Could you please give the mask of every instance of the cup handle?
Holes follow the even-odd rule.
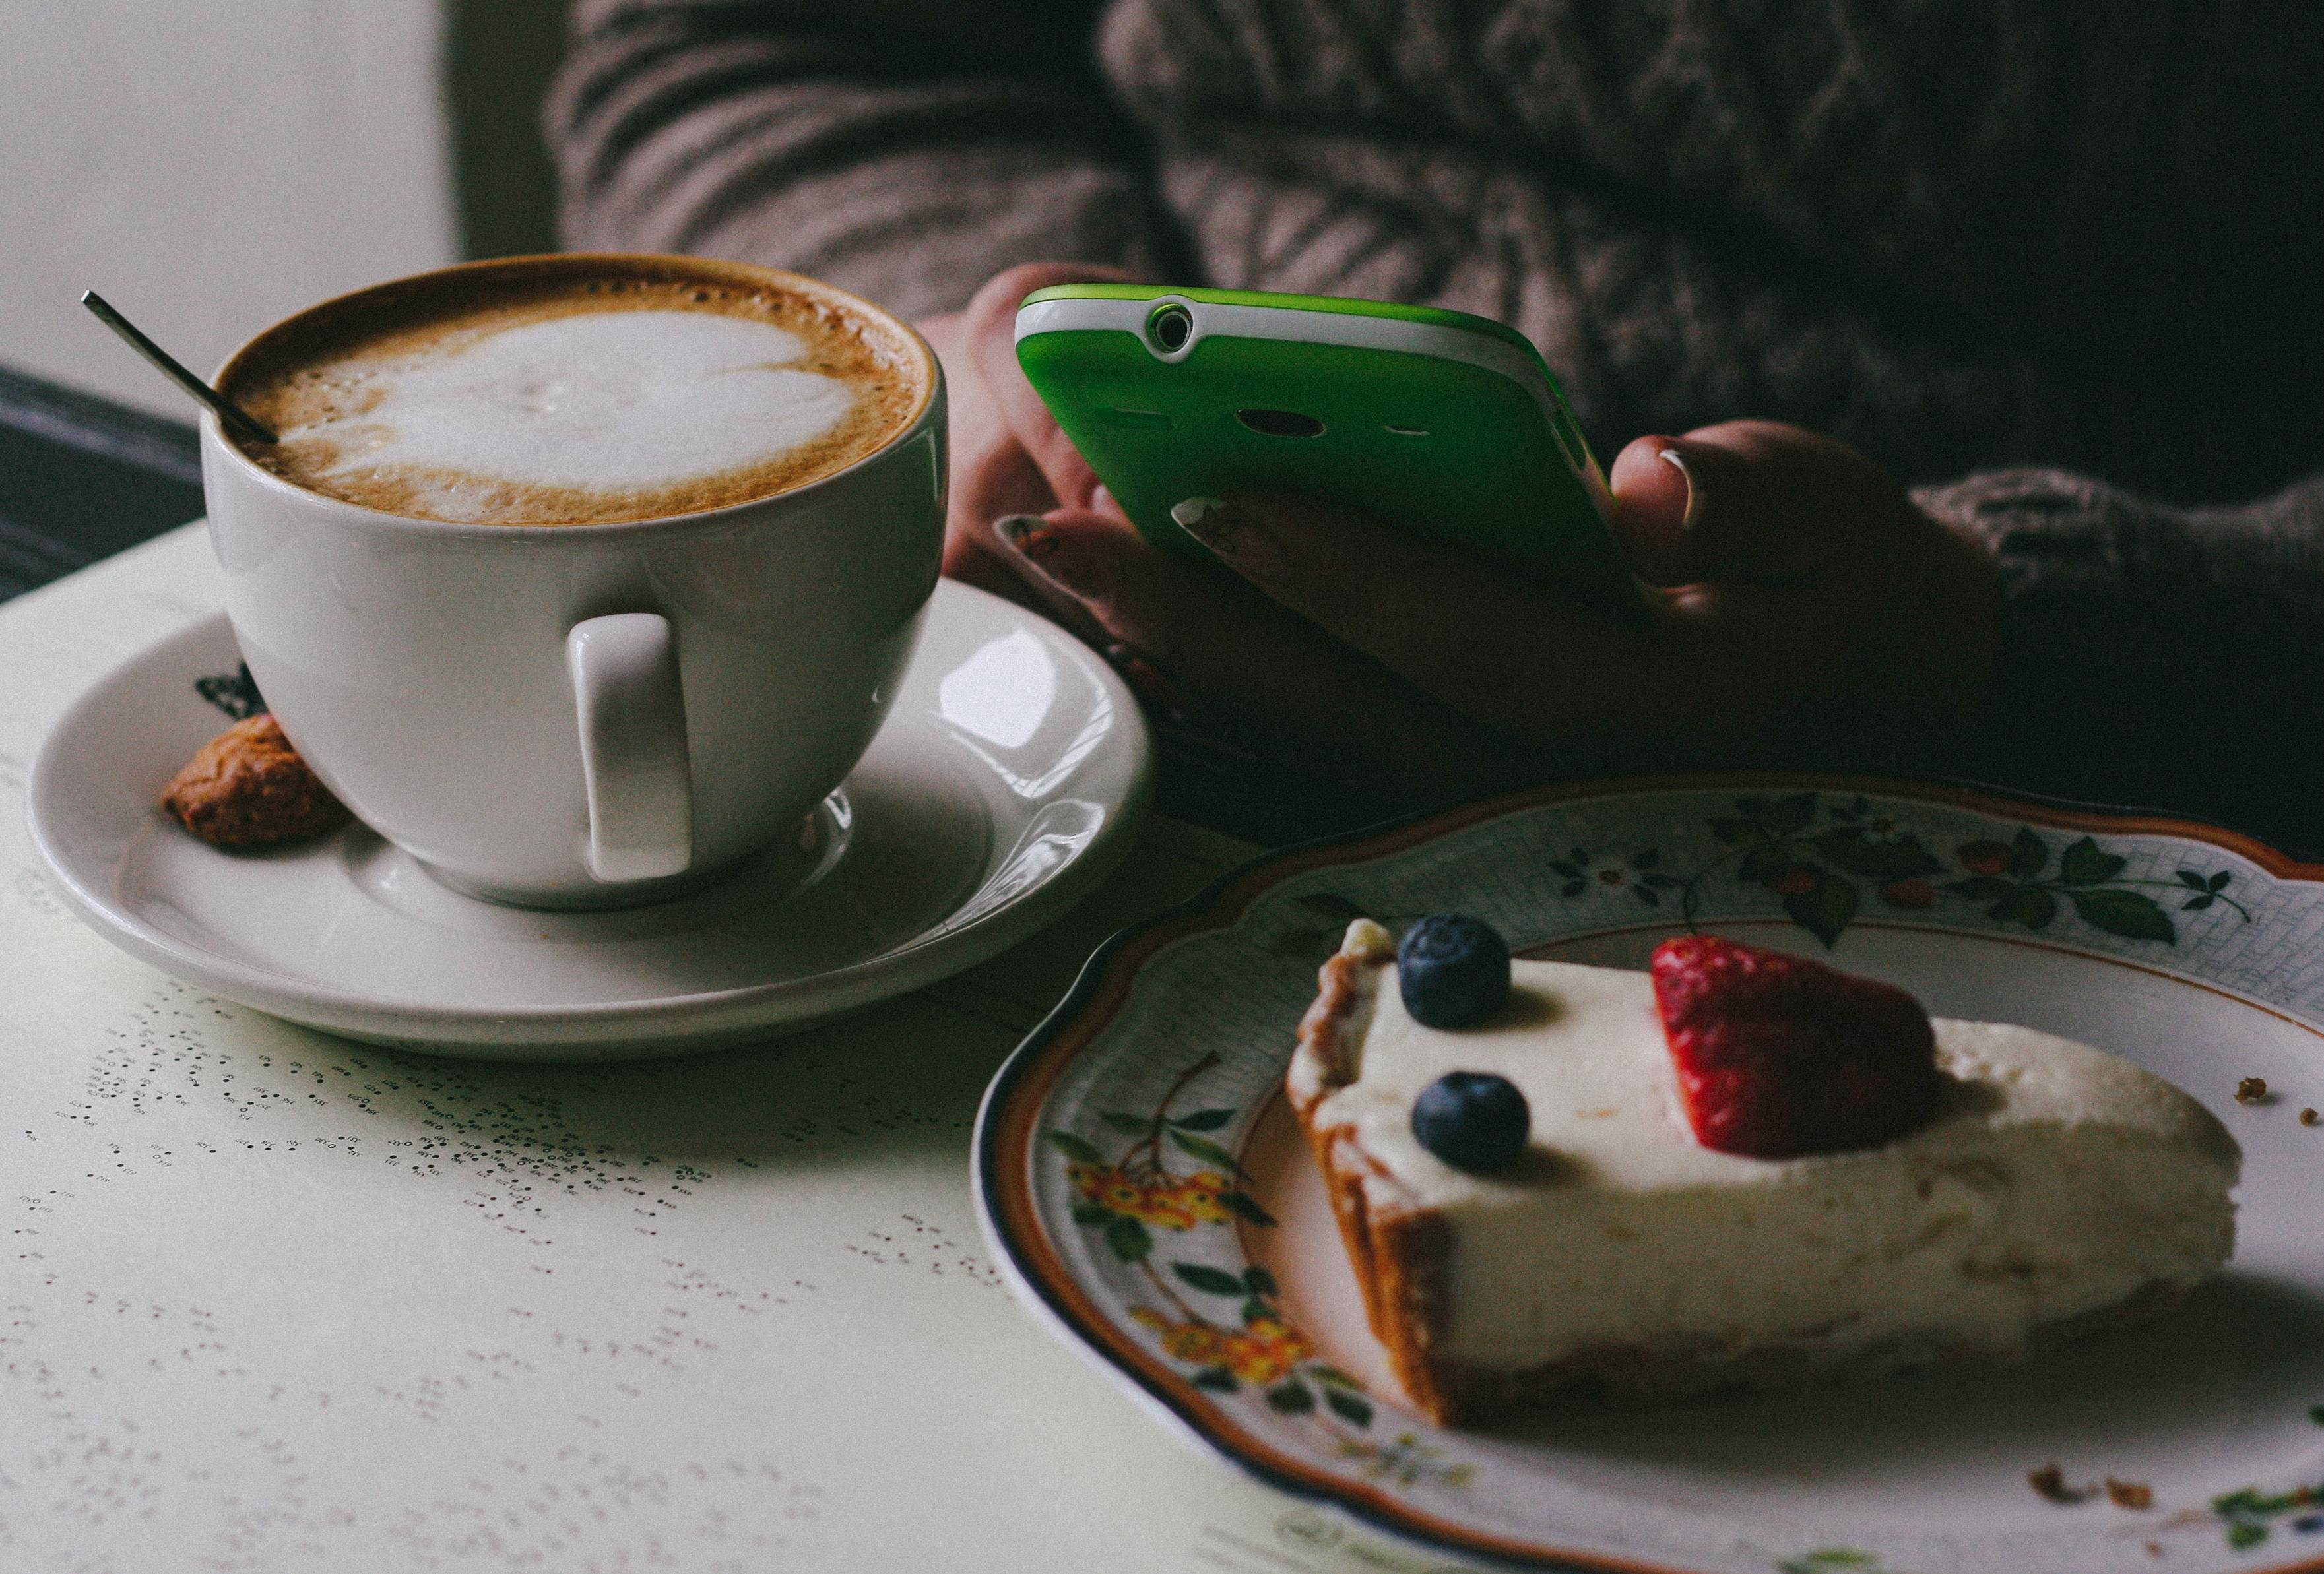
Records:
[[[632,612],[595,617],[576,624],[567,634],[567,661],[576,699],[589,819],[587,865],[595,879],[611,883],[673,876],[686,870],[692,860],[693,813],[686,723],[674,631],[659,613]]]

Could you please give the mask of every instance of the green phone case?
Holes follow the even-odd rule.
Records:
[[[1245,487],[1282,486],[1325,493],[1524,566],[1565,593],[1614,616],[1640,616],[1645,595],[1618,554],[1605,522],[1606,483],[1532,344],[1507,326],[1454,311],[1316,297],[1109,284],[1055,286],[1028,295],[1019,315],[1017,353],[1026,374],[1064,430],[1140,531],[1165,549],[1207,556],[1168,516],[1179,500]],[[1167,348],[1155,319],[1178,310],[1191,325],[1185,345]],[[1401,344],[1318,342],[1308,334]]]

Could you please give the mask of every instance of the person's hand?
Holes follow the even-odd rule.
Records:
[[[1580,608],[1518,572],[1321,498],[1259,492],[1181,506],[1180,520],[1232,575],[1156,551],[1114,513],[1071,503],[1005,521],[1000,533],[1030,582],[1131,652],[1219,729],[1365,779],[1417,804],[1547,777],[1644,769],[1812,765],[1895,769],[1943,766],[1978,732],[1997,660],[1999,588],[1983,550],[1918,511],[1891,478],[1847,446],[1773,422],[1734,422],[1627,446],[1610,474],[1619,546],[1642,579],[1672,589],[1643,623],[1627,627]]]
[[[917,324],[944,364],[948,397],[948,498],[944,570],[947,575],[1057,613],[1064,609],[1031,592],[993,529],[997,520],[1012,516],[1043,513],[1065,505],[1085,510],[1100,498],[1097,479],[1054,421],[1015,361],[1013,327],[1016,310],[1027,293],[1053,284],[1130,279],[1120,270],[1088,264],[1032,263],[1006,270],[983,285],[965,309]],[[1084,618],[1073,620],[1086,637],[1096,628]]]
[[[1154,549],[1130,526],[1024,378],[1014,355],[1014,312],[1026,293],[1055,283],[1127,277],[1090,264],[1028,264],[997,274],[962,313],[921,325],[944,360],[953,404],[946,572],[1037,604],[1105,650],[1158,711],[1245,750],[1354,782],[1379,796],[1421,803],[1590,770],[1813,763],[1906,769],[1952,759],[1978,729],[1997,656],[1999,587],[1983,550],[1921,513],[1890,478],[1846,446],[1772,422],[1738,422],[1629,445],[1612,466],[1616,537],[1640,577],[1673,589],[1641,626],[1616,625],[1505,567],[1322,499],[1257,492],[1185,513],[1231,574]]]
[[[1360,795],[1380,799],[1452,797],[1512,781],[1495,743],[1477,728],[1247,585],[1155,553],[1129,524],[1024,377],[1014,353],[1014,313],[1027,293],[1057,283],[1130,279],[1122,271],[1088,264],[1037,263],[1010,268],[986,282],[964,310],[918,324],[944,363],[949,399],[950,462],[945,573],[1037,607],[1102,649],[1161,718],[1246,753],[1302,766],[1317,776],[1358,771]],[[1035,563],[1062,534],[1035,534],[1047,520],[1138,582],[1113,625],[1100,610],[1111,594],[1078,595],[1058,578],[1097,558],[1071,553],[1046,574]],[[1364,735],[1391,737],[1388,746],[1351,755],[1343,748],[1349,719],[1360,706],[1373,718]],[[1197,674],[1208,693],[1198,698],[1167,675],[1160,660]],[[1175,653],[1158,660],[1139,640],[1122,638],[1116,623]],[[1200,653],[1176,651],[1181,641],[1204,640]],[[1213,603],[1223,603],[1227,615],[1210,627]],[[1157,625],[1167,622],[1180,632],[1165,640]]]

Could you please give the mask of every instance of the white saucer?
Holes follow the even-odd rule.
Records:
[[[549,913],[498,907],[452,892],[362,825],[295,849],[231,854],[194,841],[155,806],[170,777],[230,719],[197,682],[235,674],[240,656],[223,614],[154,645],[101,680],[69,711],[41,750],[27,808],[32,840],[75,912],[113,943],[159,969],[244,1005],[345,1036],[449,1054],[506,1059],[608,1059],[656,1055],[789,1031],[930,983],[988,958],[1045,925],[1084,895],[1119,861],[1148,796],[1151,745],[1137,704],[1106,664],[1056,627],[993,595],[948,581],[939,584],[915,660],[890,719],[856,769],[795,838],[706,889],[657,906],[612,913]]]

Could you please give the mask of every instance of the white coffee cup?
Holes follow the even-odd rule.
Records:
[[[940,367],[923,340],[876,308],[815,281],[760,270],[779,287],[814,290],[894,329],[917,355],[923,398],[890,439],[867,456],[820,480],[727,508],[635,522],[548,527],[447,523],[379,511],[301,488],[258,465],[206,417],[200,446],[209,522],[235,636],[258,686],[299,751],[357,817],[457,889],[501,902],[550,907],[615,907],[658,900],[706,881],[802,823],[862,756],[891,704],[938,574],[945,500],[945,402]],[[361,307],[363,291],[324,307]]]

